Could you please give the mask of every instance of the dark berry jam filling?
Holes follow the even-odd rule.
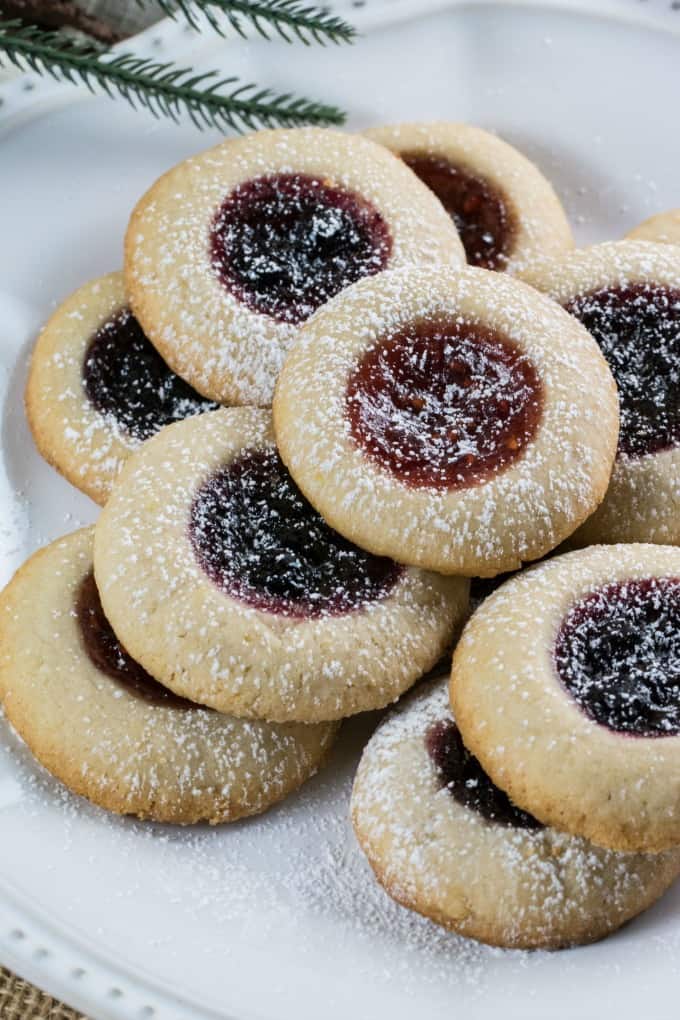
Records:
[[[332,530],[299,492],[275,449],[248,451],[205,481],[195,496],[190,515],[190,538],[199,564],[212,581],[231,596],[261,610],[297,618],[312,618],[349,613],[386,596],[397,582],[402,569],[389,559],[376,557],[354,546]]]
[[[496,786],[487,775],[478,761],[465,747],[458,727],[452,720],[443,720],[430,726],[426,734],[425,742],[428,753],[434,765],[441,783],[461,805],[476,812],[487,820],[503,826],[537,830],[544,827],[539,821],[513,804],[505,793]]]
[[[242,184],[229,194],[214,218],[210,239],[213,266],[225,287],[252,310],[286,323],[300,323],[341,290],[362,278],[379,272],[386,267],[392,248],[391,236],[386,223],[378,211],[363,197],[314,177],[298,174],[280,174],[257,178]]]
[[[505,270],[513,248],[517,231],[516,218],[508,201],[500,190],[482,178],[461,167],[453,165],[444,159],[415,154],[402,154],[403,160],[437,197],[454,221],[470,265],[490,270]]]
[[[640,283],[625,287],[604,289],[577,297],[566,306],[566,310],[579,319],[599,344],[618,386],[620,406],[619,452],[636,457],[670,448],[680,443],[680,290]]]
[[[113,420],[117,425],[135,439],[145,440],[168,424],[216,408],[217,404],[204,399],[185,382],[171,371],[146,337],[132,313],[126,309],[105,323],[94,335],[88,345],[83,364],[83,383],[89,401],[99,412]]]
[[[84,648],[91,661],[98,670],[119,683],[131,693],[149,703],[185,709],[196,707],[193,703],[177,696],[152,678],[141,665],[131,658],[118,641],[104,613],[93,574],[91,571],[83,580],[78,591],[75,609]]]
[[[377,463],[411,487],[453,489],[479,484],[515,462],[536,433],[542,410],[542,386],[532,362],[511,343],[481,325],[468,322],[435,323],[422,321],[380,342],[366,353],[348,381],[346,404],[351,434],[356,444]]]
[[[613,731],[647,737],[673,736],[680,733],[680,578],[647,578],[611,584],[595,590],[573,606],[565,617],[558,634],[554,651],[555,663],[560,680],[588,717]]]

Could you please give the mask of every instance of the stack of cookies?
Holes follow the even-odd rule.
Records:
[[[225,143],[170,170],[139,200],[128,225],[123,271],[87,284],[57,309],[36,342],[26,394],[27,417],[42,456],[103,507],[98,522],[41,550],[22,567],[0,597],[0,692],[7,717],[43,764],[71,789],[110,810],[173,823],[224,822],[261,811],[299,786],[325,762],[342,718],[392,704],[429,674],[381,725],[364,752],[351,798],[354,829],[378,879],[398,901],[464,934],[503,946],[554,947],[601,938],[652,903],[680,873],[680,250],[677,213],[648,221],[627,240],[574,251],[569,224],[551,185],[527,159],[494,136],[465,125],[439,123],[382,128],[357,136],[315,129],[261,132]],[[488,594],[470,617],[470,579]]]

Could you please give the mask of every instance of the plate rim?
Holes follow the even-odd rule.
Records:
[[[241,1010],[237,1016],[185,998],[160,986],[161,981],[84,945],[82,937],[68,931],[68,926],[31,901],[30,894],[13,886],[0,874],[0,964],[53,997],[100,1020],[277,1020]],[[373,0],[364,8],[353,7],[353,0],[335,0],[332,9],[349,15],[361,32],[370,32],[386,26],[451,9],[502,6],[521,9],[534,8],[636,25],[680,38],[680,11],[677,27],[660,16],[641,9],[620,10],[615,0]],[[82,87],[67,86],[26,72],[0,84],[0,140],[4,133],[48,109],[65,106],[99,96]],[[158,54],[171,44],[178,59],[214,52],[219,47],[229,44],[230,40],[203,37],[187,29],[180,21],[164,18],[135,37],[135,50]]]

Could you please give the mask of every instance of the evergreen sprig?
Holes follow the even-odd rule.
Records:
[[[165,63],[127,53],[112,56],[86,42],[66,40],[55,32],[43,30],[15,19],[0,21],[0,64],[9,61],[21,70],[32,69],[38,73],[47,72],[56,80],[65,80],[73,84],[84,83],[92,92],[97,85],[111,98],[117,93],[135,108],[138,103],[155,116],[164,115],[176,121],[184,111],[199,128],[237,129],[280,126],[292,127],[304,124],[321,125],[338,125],[344,122],[344,115],[338,108],[287,93],[279,94],[253,84],[243,84],[235,77],[220,78],[218,71],[201,72],[169,62]]]
[[[201,14],[219,34],[224,34],[225,20],[243,39],[247,37],[247,25],[253,27],[263,38],[269,39],[274,31],[287,42],[292,42],[296,39],[307,45],[311,43],[351,43],[356,37],[356,30],[340,18],[321,9],[296,0],[156,0],[161,9],[174,20],[179,15],[184,17],[193,28],[201,29]],[[136,0],[143,7],[147,0]]]

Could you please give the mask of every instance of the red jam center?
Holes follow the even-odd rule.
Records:
[[[644,578],[611,584],[595,590],[575,604],[566,615],[558,634],[554,651],[555,663],[560,680],[588,717],[611,730],[644,737],[674,736],[680,733],[680,578]]]
[[[75,609],[84,648],[91,661],[98,670],[119,683],[131,693],[147,702],[180,709],[196,708],[194,704],[176,695],[154,680],[135,660],[131,658],[118,641],[103,611],[93,572],[91,572],[83,579],[78,592]]]
[[[216,408],[217,404],[204,399],[179,377],[172,372],[146,337],[136,319],[129,310],[125,309],[102,326],[89,341],[83,364],[83,384],[90,403],[100,412],[135,439],[146,440],[167,424]]]
[[[579,319],[599,344],[618,386],[620,405],[619,452],[635,457],[668,449],[680,443],[680,290],[641,283],[619,288],[609,288],[576,297],[565,309]]]
[[[443,720],[432,725],[426,733],[425,742],[428,753],[434,765],[441,783],[461,805],[479,814],[487,820],[503,826],[536,830],[544,827],[538,820],[512,803],[506,794],[495,785],[484,771],[480,763],[465,747],[458,726],[451,720]]]
[[[195,554],[204,572],[226,593],[260,610],[298,618],[312,618],[349,613],[387,596],[400,577],[402,569],[389,559],[373,556],[351,544],[331,529],[299,492],[275,449],[249,451],[207,479],[197,492],[191,510],[189,531]]]
[[[444,159],[407,153],[401,157],[414,172],[433,192],[453,219],[466,253],[468,264],[490,270],[505,270],[514,245],[517,231],[516,220],[509,202],[499,190],[484,179],[461,167],[453,165]]]
[[[362,278],[379,272],[386,267],[392,248],[390,232],[380,213],[363,197],[314,177],[298,174],[281,174],[257,178],[240,185],[227,197],[213,220],[210,240],[213,265],[225,288],[252,310],[286,323],[300,323],[341,290]]]
[[[460,488],[481,483],[514,463],[536,433],[542,410],[542,386],[532,362],[511,343],[481,325],[468,322],[437,323],[421,322],[380,342],[366,353],[348,381],[346,404],[351,434],[356,444],[378,464],[412,488],[429,487],[443,490]]]

